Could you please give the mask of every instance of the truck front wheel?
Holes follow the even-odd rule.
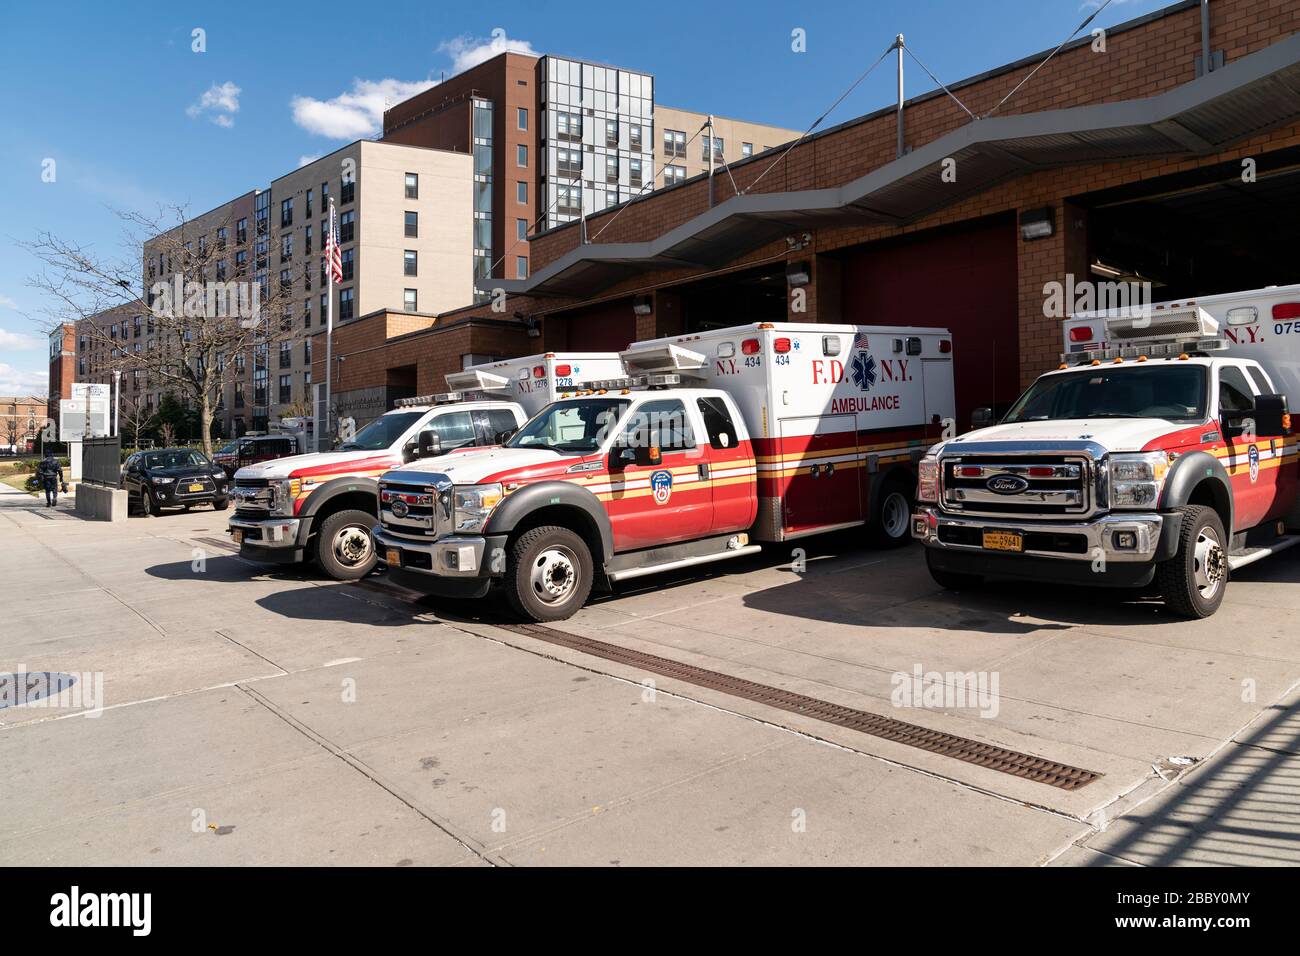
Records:
[[[558,621],[570,617],[583,606],[590,592],[593,578],[593,561],[589,548],[581,537],[567,528],[556,526],[542,526],[528,531],[519,537],[511,547],[504,581],[506,597],[512,609],[521,616],[534,621]]]
[[[322,522],[316,535],[315,556],[320,567],[331,578],[342,581],[362,579],[375,567],[377,556],[371,529],[375,522],[374,516],[365,511],[351,509],[335,512]]]
[[[1226,538],[1220,518],[1211,507],[1191,505],[1175,509],[1182,517],[1177,550],[1174,557],[1157,565],[1156,583],[1168,607],[1182,617],[1205,618],[1215,613],[1223,599],[1228,581],[1227,552],[1223,544]]]

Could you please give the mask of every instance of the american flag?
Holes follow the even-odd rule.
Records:
[[[329,226],[326,241],[325,254],[328,261],[330,276],[334,283],[342,283],[341,254],[338,241],[338,229],[335,208],[331,199],[329,207]]]
[[[864,333],[859,331],[856,333],[853,348],[856,349],[869,349],[868,336]]]

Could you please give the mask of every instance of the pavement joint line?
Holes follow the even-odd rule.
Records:
[[[215,633],[231,643],[237,646],[280,670],[282,675],[287,676],[290,672],[287,668],[275,661],[268,658],[234,638],[222,628],[216,628]]]
[[[831,739],[821,737],[811,732],[751,714],[731,709],[677,690],[668,690],[656,684],[656,692],[744,720],[752,722],[789,735],[882,763],[900,770],[912,772],[949,784],[960,789],[979,794],[1010,804],[1035,810],[1091,828],[1086,818],[1043,804],[1005,795],[976,784],[877,754],[855,748]],[[644,689],[644,683],[531,647],[524,646],[494,635],[470,632],[479,637],[543,658],[557,661],[583,671]],[[540,640],[508,632],[503,632],[545,645]],[[483,625],[497,630],[492,624]]]
[[[502,861],[493,858],[491,851],[467,834],[462,835],[450,822],[437,819],[434,815],[418,806],[412,799],[382,778],[379,773],[357,757],[334,743],[306,724],[289,714],[253,688],[237,684],[236,688],[331,755],[343,762],[459,844],[466,850],[485,862],[495,866],[501,865]]]

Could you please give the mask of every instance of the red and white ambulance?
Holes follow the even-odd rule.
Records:
[[[1300,394],[1300,291],[1300,284],[1165,303],[1150,308],[1077,315],[1065,323],[1062,365],[1034,382],[999,424],[941,443],[923,463],[912,532],[925,543],[931,573],[945,587],[967,587],[988,576],[1132,587],[1156,585],[1170,608],[1187,617],[1206,617],[1220,606],[1232,571],[1300,542],[1297,450],[1285,396]]]
[[[332,451],[278,458],[238,469],[230,495],[236,506],[227,528],[244,557],[261,562],[288,563],[313,560],[333,579],[359,579],[375,567],[376,555],[371,531],[378,513],[376,479],[384,472],[415,459],[435,457],[461,448],[494,445],[566,389],[623,373],[617,353],[548,353],[478,365],[446,376],[451,392],[399,400],[395,408],[374,420]]]
[[[498,581],[515,612],[535,620],[562,620],[582,606],[592,588],[660,571],[727,559],[758,550],[758,545],[866,524],[875,541],[889,546],[907,542],[916,463],[953,422],[952,338],[941,329],[762,323],[636,343],[621,355],[630,376],[563,397],[532,418],[503,447],[462,452],[397,468],[380,478],[380,523],[374,535],[393,575],[409,586],[433,594],[481,597]]]

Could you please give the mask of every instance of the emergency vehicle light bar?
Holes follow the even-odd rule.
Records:
[[[457,391],[443,393],[438,393],[399,399],[394,403],[395,407],[405,407],[448,404],[463,401],[464,393]]]
[[[1228,345],[1225,339],[1213,338],[1178,342],[1157,341],[1111,346],[1106,348],[1061,354],[1060,361],[1064,364],[1075,362],[1085,363],[1098,360],[1135,359],[1144,356],[1150,358],[1173,357],[1185,354],[1201,354],[1227,350]]]
[[[706,363],[706,355],[670,343],[662,344],[635,345],[621,353],[620,357],[629,371],[649,373],[658,372],[675,372],[702,369]]]
[[[480,390],[484,391],[499,390],[508,390],[511,384],[509,379],[500,375],[476,369],[469,369],[458,372],[448,373],[445,378],[450,388],[460,390]]]
[[[615,390],[635,388],[656,388],[672,386],[681,384],[681,375],[666,373],[648,373],[642,375],[595,381],[589,383],[589,389],[596,390]]]

